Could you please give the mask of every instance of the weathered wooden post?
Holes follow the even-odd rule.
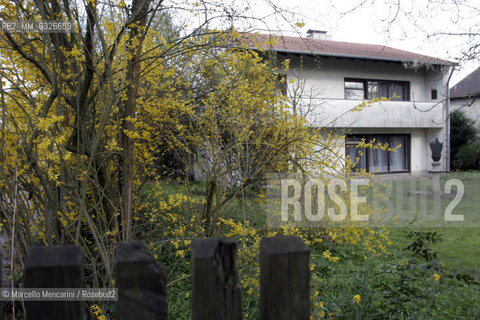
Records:
[[[31,249],[26,260],[24,276],[24,288],[81,288],[85,286],[83,272],[83,253],[80,247],[76,246],[68,246],[66,247],[35,247]],[[26,319],[31,320],[84,320],[84,301],[25,301]]]
[[[116,310],[116,320],[123,320],[140,319],[149,320],[167,320],[167,303],[166,274],[163,266],[146,253],[144,244],[140,243],[118,243],[116,247],[115,261],[116,267],[116,283],[118,290],[118,298]]]
[[[3,253],[0,249],[0,287],[4,288],[3,275]],[[5,302],[4,301],[0,301],[0,319],[3,320],[4,318],[3,314],[3,310],[5,305]]]
[[[310,273],[309,263],[310,253],[309,247],[305,244],[301,238],[294,236],[277,236],[269,238],[263,238],[260,243],[260,265],[261,269],[260,282],[260,319],[265,320],[290,319],[301,320],[308,320],[310,313],[309,293]]]
[[[237,248],[236,241],[232,239],[228,239],[208,238],[209,239],[194,240],[192,244],[191,269],[192,273],[192,320],[199,320],[213,319],[218,320],[242,320],[242,311],[241,288],[239,284],[237,272],[237,259],[236,252]]]

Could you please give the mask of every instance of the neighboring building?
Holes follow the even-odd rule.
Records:
[[[475,121],[475,125],[480,132],[480,67],[475,70],[463,79],[450,89],[451,111],[454,111],[459,109],[463,111],[467,117]]]
[[[340,135],[346,135],[345,140],[341,141],[342,154],[360,158],[359,166],[371,172],[384,173],[410,173],[414,175],[422,175],[432,169],[429,143],[437,138],[444,143],[441,170],[449,170],[447,165],[448,135],[446,116],[449,72],[453,69],[454,63],[439,59],[379,45],[362,44],[332,41],[326,32],[310,30],[308,38],[246,34],[244,41],[254,50],[259,44],[268,51],[274,51],[280,61],[290,58],[290,69],[286,74],[287,92],[299,94],[299,85],[302,93],[298,97],[304,106],[316,105],[307,116],[312,126],[334,128]],[[395,152],[389,152],[378,149],[363,150],[354,147],[363,138],[389,144],[392,148],[401,145]],[[375,97],[385,97],[391,100],[376,103],[359,111],[353,111],[359,104]]]

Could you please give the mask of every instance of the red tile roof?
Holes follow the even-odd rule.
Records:
[[[336,57],[401,62],[405,62],[435,65],[454,65],[455,63],[449,61],[423,55],[380,45],[365,44],[344,42],[285,36],[258,34],[244,34],[241,35],[242,43],[253,49],[258,48],[280,52]]]

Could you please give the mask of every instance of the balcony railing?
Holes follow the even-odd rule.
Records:
[[[331,127],[383,128],[440,128],[444,126],[445,119],[444,114],[444,104],[440,102],[389,101],[379,102],[369,104],[365,107],[357,107],[363,102],[358,100],[330,99],[315,99],[313,102],[304,100],[302,104],[302,108],[312,126]]]

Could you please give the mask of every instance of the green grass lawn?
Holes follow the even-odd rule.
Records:
[[[401,227],[393,226],[388,230],[388,237],[391,242],[386,253],[372,254],[360,244],[353,245],[332,241],[325,241],[311,247],[312,282],[311,299],[313,319],[474,319],[480,318],[479,284],[480,278],[480,232],[476,225],[480,220],[479,208],[480,172],[454,173],[442,176],[442,187],[448,179],[459,179],[464,183],[465,195],[454,209],[453,214],[464,213],[470,220],[468,225],[461,227],[445,224],[440,227],[429,228],[415,223]],[[141,238],[146,241],[150,252],[157,255],[168,271],[169,291],[169,317],[173,319],[191,319],[190,304],[189,253],[184,258],[177,256],[177,251],[162,233],[175,225],[167,220],[163,226],[153,227],[151,232],[143,234]],[[250,226],[264,231],[266,222],[265,199],[256,197],[251,190],[243,196],[235,198],[225,210],[224,217],[240,222],[249,220]],[[416,240],[408,235],[413,230],[423,235],[435,232],[443,240],[433,244],[426,242],[422,248],[438,254],[430,262],[405,248]],[[194,198],[199,199],[204,183],[194,183],[190,188],[177,183],[163,184],[163,191],[159,199],[165,199],[178,193],[191,191]],[[258,290],[252,294],[243,288],[244,317],[258,319]],[[193,209],[199,212],[199,208],[176,208],[178,215],[191,215]],[[326,250],[340,259],[334,263],[323,256]],[[443,209],[450,203],[451,199],[441,199]],[[362,297],[360,303],[351,302],[356,294]],[[401,199],[409,202],[408,187]],[[148,185],[144,190],[144,196],[152,191]],[[191,226],[191,237],[195,237],[195,226]],[[427,205],[432,205],[434,199],[428,199]],[[219,237],[228,231],[220,229]],[[437,273],[441,281],[434,280]],[[249,270],[244,265],[241,270]]]
[[[440,227],[423,227],[417,226],[415,222],[408,226],[400,228],[391,227],[391,236],[395,243],[405,244],[405,234],[411,231],[417,230],[428,231],[435,231],[440,234],[443,240],[433,247],[438,253],[438,259],[445,267],[462,272],[480,272],[480,172],[453,172],[448,174],[443,175],[441,179],[442,190],[448,180],[455,179],[462,181],[464,188],[464,195],[452,211],[453,215],[463,214],[467,223],[447,222],[443,222]],[[407,203],[413,198],[420,201],[418,196],[408,194],[409,181],[404,181],[404,197],[403,201]],[[441,218],[444,218],[445,210],[452,202],[453,198],[441,198]],[[427,207],[432,208],[434,200],[431,198],[427,198]],[[422,181],[423,188],[430,188],[430,181]],[[417,212],[421,212],[420,208],[417,208]],[[421,225],[428,225],[428,222]]]

